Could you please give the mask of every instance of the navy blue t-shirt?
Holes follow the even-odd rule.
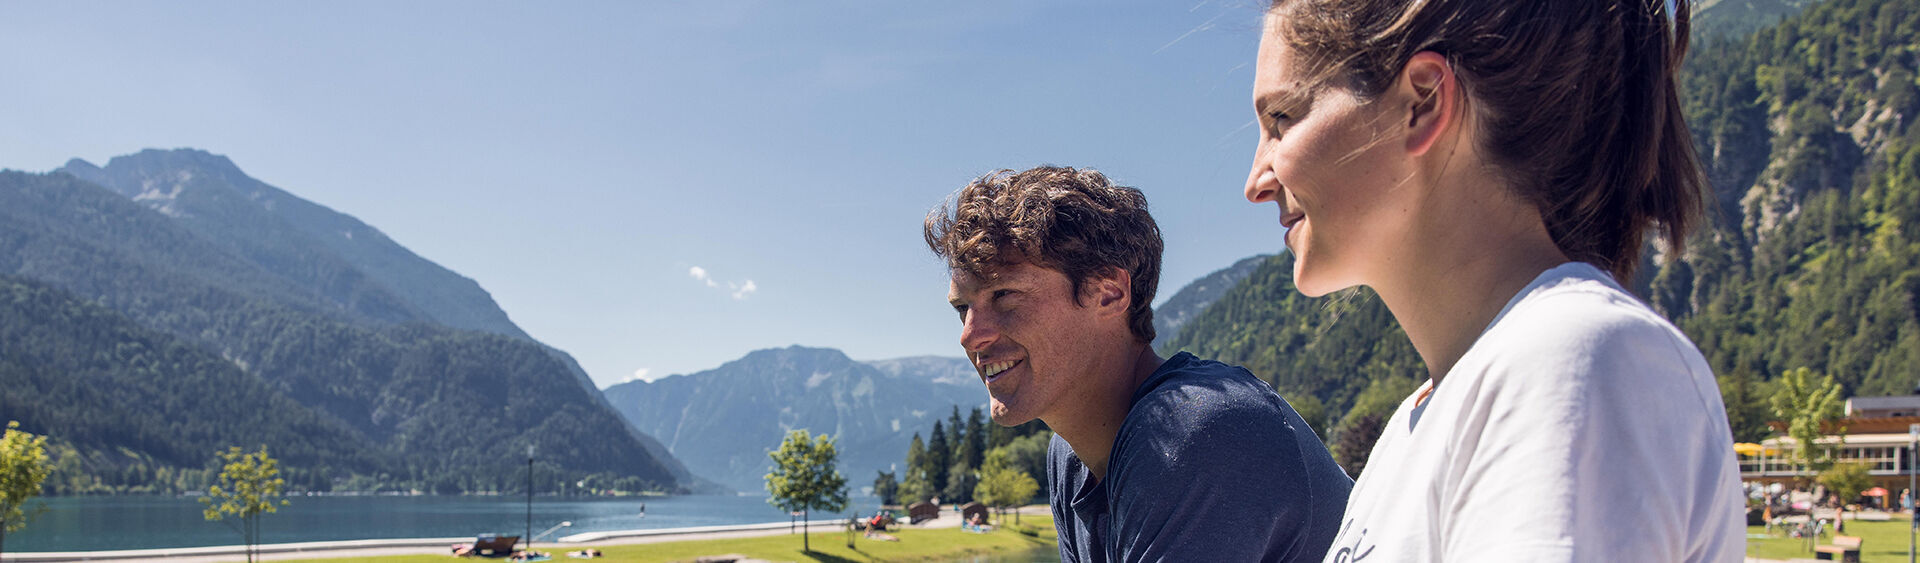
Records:
[[[1152,561],[1320,561],[1333,541],[1352,483],[1316,435],[1281,397],[1243,368],[1195,358],[1184,351],[1163,363],[1136,391],[1110,453],[1106,480],[1096,480],[1057,434],[1051,443],[1048,458],[1049,493],[1063,562]]]

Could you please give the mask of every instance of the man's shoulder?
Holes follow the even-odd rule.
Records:
[[[1179,458],[1191,456],[1240,455],[1263,452],[1270,453],[1294,439],[1297,416],[1273,390],[1243,368],[1208,360],[1186,357],[1184,363],[1158,373],[1139,392],[1122,425],[1115,455],[1128,456],[1145,453],[1129,446],[1144,446],[1156,450],[1152,456]],[[1125,459],[1115,459],[1112,463],[1126,463]]]
[[[1183,353],[1180,364],[1156,373],[1137,394],[1127,418],[1129,424],[1165,425],[1186,422],[1213,422],[1218,417],[1278,417],[1283,419],[1288,409],[1273,390],[1242,367],[1190,356]],[[1169,419],[1164,417],[1169,414],[1180,414],[1185,416]]]

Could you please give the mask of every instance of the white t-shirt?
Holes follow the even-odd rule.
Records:
[[[1744,507],[1728,424],[1717,384],[1702,355],[1683,334],[1590,264],[1568,263],[1544,272],[1509,303],[1420,406],[1415,401],[1434,384],[1429,380],[1394,412],[1352,491],[1340,531],[1325,561],[1333,563],[1424,561],[1592,561],[1597,562],[1742,561],[1745,546]]]

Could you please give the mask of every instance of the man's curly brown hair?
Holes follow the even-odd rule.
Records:
[[[999,170],[972,181],[926,218],[923,233],[928,246],[954,270],[982,276],[995,267],[1023,260],[1062,272],[1072,284],[1074,300],[1078,304],[1083,281],[1109,268],[1121,268],[1130,274],[1132,299],[1128,309],[1130,330],[1141,343],[1149,343],[1155,338],[1151,307],[1159,276],[1163,243],[1159,229],[1149,213],[1145,196],[1135,188],[1114,185],[1097,170],[1043,166],[1023,171]]]

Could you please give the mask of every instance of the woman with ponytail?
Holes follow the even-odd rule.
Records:
[[[1668,257],[1678,255],[1702,208],[1704,184],[1681,111],[1675,78],[1689,33],[1687,0],[1277,0],[1268,11],[1257,63],[1254,99],[1262,134],[1244,195],[1253,203],[1277,202],[1298,290],[1312,297],[1362,285],[1377,291],[1425,361],[1429,378],[1393,414],[1354,488],[1328,561],[1740,561],[1744,555],[1743,499],[1723,404],[1713,375],[1696,347],[1676,328],[1624,289],[1654,236]]]

